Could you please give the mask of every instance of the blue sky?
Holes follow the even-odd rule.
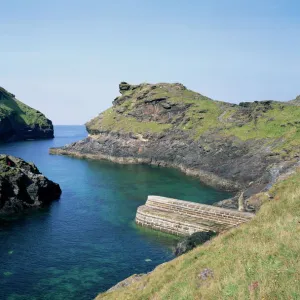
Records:
[[[271,99],[278,100],[287,100],[295,98],[300,92],[299,80],[300,70],[300,1],[266,0],[262,1],[234,0],[184,0],[122,0],[49,1],[31,0],[0,0],[1,17],[0,22],[0,85],[13,93],[25,103],[43,112],[56,124],[82,124],[110,106],[112,101],[118,94],[118,85],[121,80],[136,84],[143,82],[180,82],[188,87],[214,99],[235,102]]]

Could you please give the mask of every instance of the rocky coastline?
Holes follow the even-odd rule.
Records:
[[[176,168],[189,175],[198,177],[200,181],[215,188],[239,193],[243,192],[245,200],[259,192],[266,191],[277,178],[298,162],[299,152],[296,147],[289,147],[282,134],[277,137],[277,131],[271,136],[263,124],[266,122],[271,129],[278,127],[283,132],[292,132],[298,129],[298,121],[287,123],[290,109],[295,109],[300,111],[299,107],[292,104],[275,101],[266,101],[250,103],[241,103],[237,105],[213,100],[190,90],[178,83],[172,84],[165,83],[132,85],[122,82],[119,87],[121,95],[113,101],[113,107],[104,112],[85,125],[90,136],[85,139],[63,147],[50,149],[50,154],[68,155],[80,158],[107,160],[117,163],[128,164],[147,164],[159,166]],[[228,201],[216,204],[231,208],[238,208],[238,195]],[[245,210],[253,211],[254,207],[245,205]],[[287,121],[282,119],[283,114],[287,114]],[[276,113],[280,117],[272,117]]]
[[[58,148],[49,149],[51,154],[72,156],[82,158],[105,160],[125,164],[138,164],[138,163],[177,168],[188,175],[197,176],[200,181],[216,188],[237,193],[234,197],[214,204],[217,206],[251,212],[257,212],[265,201],[273,200],[268,192],[275,183],[294,173],[299,166],[300,148],[298,135],[300,124],[300,109],[297,101],[283,102],[276,101],[242,102],[238,105],[216,101],[189,90],[181,84],[148,84],[132,85],[122,82],[119,87],[121,95],[113,101],[113,107],[104,112],[86,124],[89,135],[86,139]],[[100,295],[95,299],[101,299],[112,292],[140,281],[148,275],[141,274],[130,277],[121,282],[105,293]],[[163,266],[159,266],[152,272],[157,272]]]
[[[142,164],[151,165],[159,167],[165,167],[177,169],[189,176],[193,176],[198,178],[203,183],[221,190],[229,191],[234,192],[238,191],[243,187],[236,182],[220,177],[212,173],[199,169],[189,168],[181,164],[177,164],[173,162],[170,162],[153,158],[133,157],[121,157],[108,155],[100,153],[85,153],[80,150],[76,151],[77,142],[70,147],[75,147],[71,149],[67,148],[51,148],[49,151],[50,154],[57,155],[63,155],[70,156],[83,159],[102,160],[106,160],[114,163],[123,164]],[[80,143],[81,146],[83,142],[89,144],[94,142],[88,138]]]

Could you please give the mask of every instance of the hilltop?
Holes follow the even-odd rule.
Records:
[[[4,88],[0,87],[0,142],[7,142],[19,140],[38,139],[49,138],[53,138],[54,134],[52,122],[46,118],[44,114],[28,106],[20,101],[16,99],[14,94],[8,92]]]

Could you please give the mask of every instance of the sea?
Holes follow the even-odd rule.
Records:
[[[55,139],[17,142],[0,145],[0,153],[17,156],[27,161],[34,162],[42,173],[61,186],[62,194],[60,199],[52,203],[49,207],[28,211],[22,215],[0,221],[0,299],[19,300],[38,300],[45,299],[50,300],[71,299],[90,300],[120,281],[133,274],[148,273],[158,265],[174,258],[173,249],[178,241],[177,237],[137,226],[134,221],[137,208],[145,203],[148,195],[157,195],[208,204],[230,197],[228,193],[219,191],[200,183],[198,179],[189,177],[177,170],[144,165],[122,165],[109,162],[50,155],[49,148],[61,146],[86,138],[87,134],[84,126],[55,126]]]

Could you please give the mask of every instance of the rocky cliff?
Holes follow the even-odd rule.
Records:
[[[51,181],[41,174],[34,164],[25,162],[24,160],[12,156],[4,155],[0,155],[0,217],[6,216],[21,212],[24,210],[29,208],[42,206],[50,202],[59,198],[61,194],[61,190],[58,184]]]
[[[54,134],[52,122],[45,117],[42,113],[26,105],[20,101],[16,99],[14,95],[10,93],[3,88],[0,87],[0,142],[7,142],[19,140],[53,138]]]
[[[245,198],[266,188],[275,181],[276,177],[297,163],[300,155],[300,108],[293,101],[284,103],[279,101],[243,102],[238,105],[213,100],[193,91],[178,83],[171,84],[165,83],[131,85],[123,81],[119,87],[121,95],[113,100],[113,106],[86,124],[90,136],[86,139],[64,147],[50,150],[52,154],[62,154],[99,159],[107,159],[122,163],[142,163],[175,167],[189,174],[197,176],[204,182],[215,187],[233,191],[244,190]]]

